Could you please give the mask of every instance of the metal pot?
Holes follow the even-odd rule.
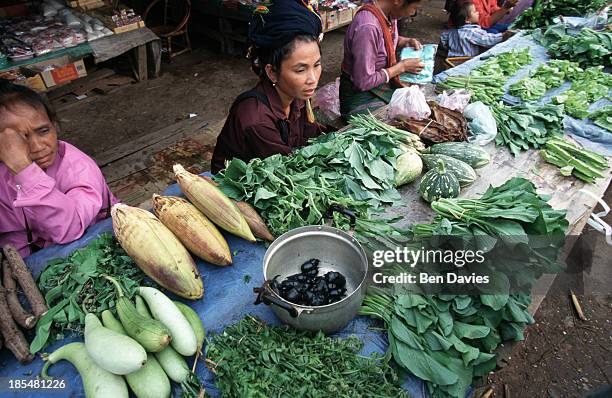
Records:
[[[348,233],[327,225],[307,226],[294,229],[277,238],[268,249],[264,257],[263,270],[265,283],[263,287],[253,289],[259,295],[256,304],[263,303],[270,305],[279,319],[297,329],[316,331],[320,330],[329,333],[341,330],[356,316],[365,295],[365,281],[368,270],[368,262],[365,252],[359,243],[352,235],[355,224],[355,214],[334,205],[327,213],[328,218],[335,210],[351,217],[351,231]],[[292,274],[300,273],[300,265],[312,258],[319,258],[319,276],[331,270],[339,272],[345,275],[347,294],[342,300],[323,306],[305,306],[294,304],[284,299],[270,287],[270,281],[279,274],[278,280],[282,281]]]

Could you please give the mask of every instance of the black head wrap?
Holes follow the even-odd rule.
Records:
[[[252,17],[249,23],[249,31],[248,36],[250,44],[264,48],[279,48],[293,40],[294,37],[300,35],[310,35],[318,38],[322,32],[322,22],[320,17],[312,8],[307,6],[309,0],[276,0],[272,5],[258,7]]]

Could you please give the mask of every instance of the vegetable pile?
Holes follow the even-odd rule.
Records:
[[[312,398],[335,397],[408,397],[398,384],[398,377],[385,361],[374,357],[370,358],[357,355],[364,344],[354,336],[343,340],[327,337],[322,333],[313,334],[284,327],[270,326],[252,317],[248,316],[240,322],[227,328],[221,333],[211,338],[206,347],[207,364],[216,377],[216,385],[222,397],[299,397]]]
[[[32,329],[48,311],[45,301],[35,282],[29,269],[15,247],[7,243],[0,251],[0,263],[2,270],[2,282],[0,286],[0,334],[3,338],[4,345],[10,350],[18,361],[22,363],[30,363],[34,358],[29,349],[28,343],[20,327],[24,329]],[[18,296],[18,286],[26,297],[31,309],[24,308]]]
[[[594,183],[596,178],[604,177],[601,173],[609,167],[607,159],[601,154],[579,147],[567,139],[559,138],[548,140],[544,149],[540,151],[541,156],[548,162],[555,165],[560,168],[560,173],[566,176],[572,175],[588,183]]]
[[[45,364],[41,372],[42,378],[48,378],[48,371],[51,366],[61,360],[67,360],[74,365],[81,376],[86,396],[128,398],[128,385],[137,398],[169,398],[171,393],[171,380],[182,385],[182,396],[186,398],[201,397],[203,392],[197,379],[188,368],[183,356],[190,356],[200,352],[205,335],[201,320],[193,310],[184,304],[172,301],[159,290],[149,287],[137,287],[136,305],[123,294],[123,290],[117,279],[108,276],[104,277],[117,289],[117,320],[111,311],[105,310],[100,318],[92,313],[85,314],[84,343],[79,342],[66,344],[49,355],[44,355]]]
[[[514,156],[518,156],[522,150],[528,150],[530,147],[535,148],[541,148],[551,137],[563,135],[563,127],[562,122],[564,115],[563,106],[548,104],[544,105],[540,105],[528,103],[524,103],[511,107],[500,105],[492,109],[498,126],[498,132],[495,141],[498,146],[503,145],[507,146],[510,151]]]
[[[607,105],[589,114],[588,117],[595,124],[612,132],[612,105]]]
[[[547,89],[547,85],[543,82],[537,79],[528,77],[521,80],[513,84],[509,88],[509,93],[514,96],[520,98],[525,101],[529,101],[536,100],[542,97],[546,93]]]
[[[82,333],[87,311],[99,316],[104,310],[115,309],[115,290],[113,285],[101,275],[114,276],[124,287],[128,298],[132,296],[145,277],[144,273],[136,267],[133,260],[127,256],[112,235],[104,234],[84,248],[75,251],[68,258],[52,260],[38,278],[38,285],[50,309],[40,320],[36,329],[36,336],[30,346],[30,351],[35,354],[48,343],[62,338],[65,333],[73,332]]]
[[[554,19],[559,16],[582,16],[586,15],[590,12],[595,11],[606,5],[609,1],[605,0],[591,0],[587,1],[581,0],[535,0],[532,6],[521,13],[513,24],[513,28],[524,29],[533,29],[541,27],[545,27],[552,24]]]
[[[388,220],[376,221],[369,217],[378,212],[381,204],[398,204],[401,197],[395,188],[397,175],[403,175],[403,182],[414,180],[421,173],[422,163],[418,156],[412,156],[414,149],[425,149],[416,135],[390,126],[377,120],[372,116],[361,116],[351,120],[356,127],[340,132],[327,134],[315,140],[308,146],[298,149],[290,156],[274,155],[264,159],[255,159],[247,164],[239,159],[233,159],[225,170],[215,177],[221,190],[234,200],[243,200],[253,204],[268,223],[272,234],[279,235],[289,230],[300,226],[318,224],[331,205],[338,204],[351,209],[358,217],[356,228],[357,237],[367,234],[384,236],[394,232]],[[407,153],[409,161],[404,163],[402,159]],[[340,225],[342,218],[338,217],[335,222]]]
[[[612,75],[603,71],[603,67],[590,67],[585,69],[580,73],[573,75],[570,79],[572,82],[571,88],[552,98],[552,102],[556,104],[564,104],[566,113],[571,116],[581,119],[587,118],[589,114],[588,110],[590,105],[602,98],[607,97],[612,86]]]
[[[496,271],[493,291],[475,290],[473,295],[457,294],[422,295],[409,292],[400,283],[387,290],[376,289],[366,296],[360,313],[383,319],[389,339],[389,351],[397,364],[427,382],[427,386],[434,397],[443,396],[463,398],[475,377],[484,375],[495,368],[495,350],[503,340],[522,340],[524,327],[534,322],[527,309],[531,299],[528,294],[514,293],[510,286],[528,289],[542,273],[560,270],[555,260],[568,226],[564,211],[553,210],[546,202],[547,198],[537,194],[533,183],[521,178],[513,178],[501,186],[489,188],[480,199],[443,199],[431,204],[438,215],[431,224],[417,224],[410,229],[414,238],[430,247],[441,249],[460,249],[451,245],[464,244],[473,249],[483,250],[487,259],[485,265]],[[396,274],[412,271],[403,264],[397,264],[388,271]],[[451,263],[448,270],[457,272],[457,268]],[[447,240],[448,236],[455,236],[456,240]],[[546,242],[540,239],[546,235]]]
[[[529,48],[518,50],[512,50],[495,56],[487,60],[483,64],[472,70],[469,76],[450,76],[443,82],[437,85],[437,89],[443,89],[441,90],[463,88],[472,92],[472,96],[471,101],[481,101],[488,105],[497,104],[505,92],[503,88],[509,78],[515,74],[518,70],[532,62],[532,58],[529,52]]]
[[[578,63],[581,67],[596,66],[612,66],[612,32],[606,31],[599,32],[586,28],[581,29],[580,33],[574,36],[569,34],[565,25],[560,24],[552,26],[543,31],[536,31],[533,35],[535,40],[545,47],[552,58],[559,59],[567,59]]]

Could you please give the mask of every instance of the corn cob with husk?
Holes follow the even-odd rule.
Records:
[[[230,250],[226,241],[214,224],[194,206],[183,198],[172,196],[162,196],[153,194],[153,208],[156,215],[166,227],[168,227],[191,252],[206,261],[213,264],[222,266],[231,265],[232,261]]]
[[[270,241],[274,241],[274,236],[270,232],[265,223],[261,217],[258,213],[249,203],[242,201],[236,201],[230,198],[230,199],[239,209],[246,220],[253,234],[258,238]],[[200,176],[204,179],[215,186],[218,186],[218,183],[214,181],[214,180],[207,176]]]
[[[203,283],[198,270],[191,256],[175,235],[157,218],[149,211],[121,204],[115,204],[111,211],[114,232],[120,244],[127,253],[148,276],[160,285],[178,295],[188,299],[197,299],[203,296]]]
[[[182,191],[192,203],[214,223],[218,226],[231,233],[252,242],[256,240],[247,222],[242,214],[235,204],[222,192],[215,186],[199,176],[186,171],[181,165],[177,164],[173,168],[178,183]]]

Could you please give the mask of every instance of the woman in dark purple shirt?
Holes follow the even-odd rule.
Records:
[[[421,0],[373,0],[365,4],[359,9],[347,31],[344,43],[344,54],[340,86],[340,97],[341,113],[345,119],[350,115],[381,107],[390,101],[393,91],[402,85],[399,80],[399,75],[406,72],[413,73],[418,73],[424,68],[419,58],[407,59],[397,62],[396,55],[397,50],[408,46],[419,50],[421,46],[418,40],[399,36],[397,29],[397,19],[415,15]]]
[[[211,164],[211,171],[215,173],[225,168],[225,162],[237,157],[246,162],[254,158],[263,158],[276,154],[288,154],[296,147],[305,145],[309,139],[318,135],[320,131],[310,108],[309,99],[314,95],[321,73],[321,53],[319,43],[319,37],[322,31],[321,18],[305,0],[286,0],[276,2],[268,8],[258,8],[259,13],[254,16],[249,25],[249,38],[252,44],[249,56],[252,62],[252,69],[259,76],[260,81],[255,88],[240,95],[232,106],[225,124],[218,138]]]

